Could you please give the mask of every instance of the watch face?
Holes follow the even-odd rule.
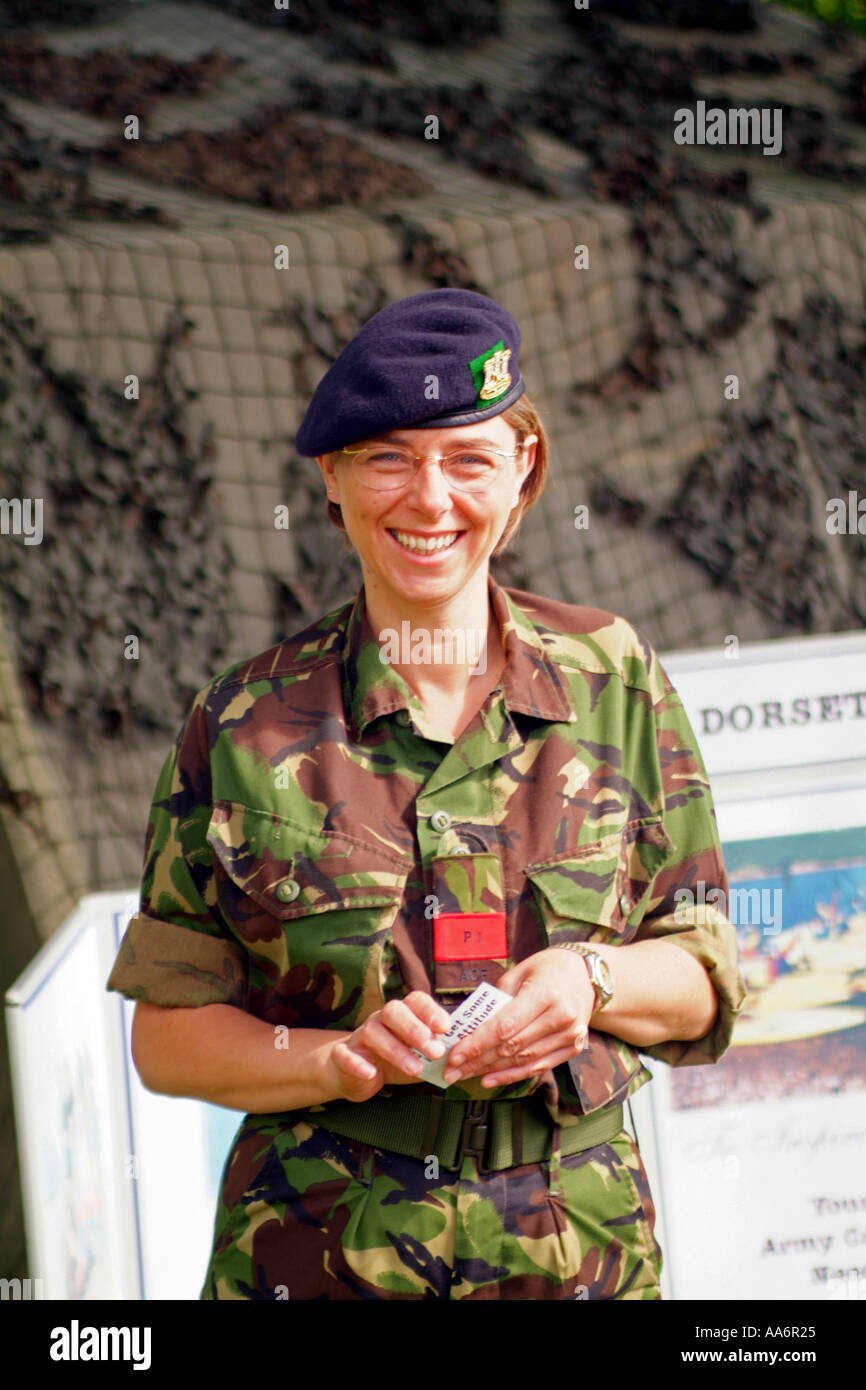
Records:
[[[600,982],[606,992],[612,993],[613,989],[613,975],[610,967],[607,961],[599,956],[595,959]]]

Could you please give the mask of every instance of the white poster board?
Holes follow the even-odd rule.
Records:
[[[102,893],[86,896],[6,994],[6,1013],[31,1287],[35,1295],[50,1299],[197,1299],[207,1266],[221,1169],[242,1114],[196,1101],[147,1092],[132,1064],[130,1038],[134,1003],[104,988],[126,925],[138,902],[137,893]]]
[[[699,651],[660,658],[683,701],[708,769],[730,881],[728,916],[736,924],[741,965],[750,993],[729,1051],[716,1066],[673,1068],[651,1061],[654,1078],[635,1118],[660,1214],[668,1296],[677,1299],[731,1300],[866,1298],[866,682],[866,633],[742,646],[735,659]]]
[[[61,1300],[132,1299],[140,1297],[141,1279],[134,1189],[124,1175],[124,1161],[130,1150],[127,1083],[120,1012],[103,987],[110,965],[109,894],[85,898],[6,994],[6,1012],[21,1181],[31,1280],[42,1297]]]

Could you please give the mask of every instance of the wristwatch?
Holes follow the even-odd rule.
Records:
[[[606,1007],[614,996],[614,977],[609,963],[596,951],[582,943],[574,942],[556,943],[556,948],[573,950],[584,956],[590,980],[595,990],[595,1013]]]

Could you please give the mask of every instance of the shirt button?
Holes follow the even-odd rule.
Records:
[[[276,896],[282,902],[286,903],[294,901],[298,896],[300,892],[300,885],[295,879],[289,879],[279,884],[276,890]]]
[[[438,832],[443,832],[449,828],[451,824],[451,818],[449,813],[444,810],[435,810],[431,816],[431,824],[434,830]]]
[[[404,726],[408,726],[411,722],[411,713],[405,709],[401,709],[396,712],[395,718],[397,723]]]
[[[619,906],[623,915],[628,915],[630,908],[630,902],[627,894],[623,893],[619,900]]]

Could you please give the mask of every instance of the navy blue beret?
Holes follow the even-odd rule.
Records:
[[[485,295],[457,288],[441,288],[412,295],[385,306],[364,325],[339,354],[317,386],[295,439],[298,452],[311,458],[399,428],[425,428],[459,426],[490,418],[508,409],[526,391],[518,366],[520,334],[516,321],[503,307]]]

